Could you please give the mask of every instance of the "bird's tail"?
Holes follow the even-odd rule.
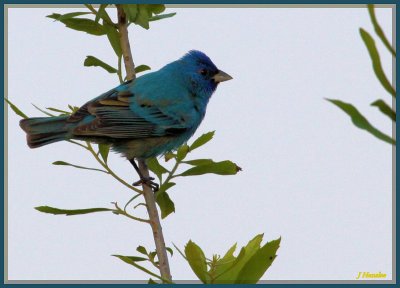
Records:
[[[20,126],[27,134],[27,143],[30,148],[35,148],[52,143],[63,140],[69,139],[69,129],[70,125],[66,122],[67,116],[60,116],[56,117],[42,117],[23,119],[20,122]]]

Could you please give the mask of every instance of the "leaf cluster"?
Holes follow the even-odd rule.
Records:
[[[377,129],[362,115],[354,105],[335,99],[327,99],[327,100],[341,109],[350,117],[355,126],[368,132],[377,138],[390,144],[396,145],[396,140]],[[359,31],[362,39],[368,51],[371,60],[374,73],[384,89],[395,99],[396,97],[396,91],[394,87],[387,78],[382,67],[379,53],[373,38],[366,30],[360,28]],[[368,4],[368,9],[372,24],[377,35],[384,45],[387,48],[394,58],[396,58],[396,50],[391,46],[382,29],[377,21],[373,4]],[[396,113],[383,99],[379,99],[370,104],[372,105],[370,106],[377,107],[382,114],[390,118],[395,124],[396,120]]]
[[[233,256],[238,244],[235,244],[222,256],[214,254],[211,259],[207,258],[201,248],[197,244],[190,240],[185,247],[184,252],[180,251],[175,245],[175,247],[179,252],[188,262],[193,271],[200,280],[205,284],[256,284],[265,273],[275,259],[277,250],[280,244],[281,238],[268,242],[262,246],[263,234],[259,234],[248,242],[246,246],[241,248],[238,256]]]

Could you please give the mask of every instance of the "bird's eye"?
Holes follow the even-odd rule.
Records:
[[[208,73],[209,72],[205,69],[201,69],[199,72],[201,75],[206,76]]]

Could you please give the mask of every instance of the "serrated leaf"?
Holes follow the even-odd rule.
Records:
[[[204,165],[209,164],[216,163],[211,159],[198,159],[194,160],[185,161],[182,163],[188,164],[194,166]]]
[[[217,162],[216,162],[204,165],[202,165],[196,166],[187,170],[180,174],[178,175],[181,176],[188,176],[201,175],[210,173],[220,175],[233,175],[238,174],[236,173],[242,169],[234,163],[228,160],[225,161]]]
[[[146,255],[148,255],[148,253],[145,247],[143,246],[139,246],[135,249],[140,253]]]
[[[135,69],[134,68],[136,74],[149,70],[151,70],[151,68],[149,66],[145,65],[141,64],[143,65],[136,66]]]
[[[185,247],[185,254],[187,261],[188,261],[191,268],[198,278],[204,283],[208,283],[207,266],[206,259],[204,253],[200,247],[190,240]]]
[[[51,14],[52,15],[47,15],[46,17],[59,21],[68,19],[73,18],[79,16],[90,14],[92,13],[90,12],[73,12],[71,13],[63,14],[63,15],[55,13]]]
[[[177,159],[178,161],[182,161],[187,155],[189,151],[189,146],[186,144],[184,144],[178,148],[177,153]]]
[[[219,276],[224,273],[233,265],[236,258],[233,254],[235,251],[237,246],[236,242],[225,254],[222,258],[217,261],[216,269],[214,274],[217,276]],[[218,284],[218,282],[214,282],[214,284]]]
[[[332,103],[338,107],[342,110],[349,116],[350,116],[352,121],[355,126],[363,130],[365,130],[377,138],[390,144],[396,145],[396,141],[380,131],[371,125],[365,117],[352,105],[339,100],[329,99],[325,99],[328,101]]]
[[[175,208],[174,203],[170,198],[168,194],[164,191],[160,193],[160,191],[163,185],[161,185],[160,189],[156,194],[156,202],[160,208],[161,212],[161,218],[164,219],[170,214],[174,212],[175,212]],[[174,183],[170,183],[173,184],[171,187],[176,184]]]
[[[56,13],[51,14],[53,15],[49,15],[46,17],[54,19],[61,22],[71,29],[88,33],[89,34],[97,36],[105,35],[107,33],[106,32],[103,26],[90,19],[84,18],[75,18],[67,17],[66,19],[65,15],[61,15]]]
[[[113,209],[105,208],[98,208],[78,209],[69,210],[65,209],[61,209],[47,206],[38,206],[40,207],[35,207],[35,209],[41,212],[50,214],[59,215],[64,215],[68,216],[86,214],[92,213],[109,211],[113,211]]]
[[[102,172],[108,174],[108,172],[100,169],[84,167],[85,166],[80,166],[68,163],[69,162],[60,161],[56,161],[51,164],[56,165],[70,166],[81,169],[97,171]]]
[[[162,14],[153,16],[149,18],[149,21],[155,21],[164,19],[172,17],[176,15],[176,13],[169,13],[165,14]]]
[[[206,133],[202,135],[193,142],[190,146],[190,150],[193,150],[199,147],[204,145],[212,139],[215,133],[215,131],[211,131],[211,132]]]
[[[101,156],[105,163],[107,163],[108,155],[109,155],[110,145],[106,144],[98,144],[98,146],[99,152]]]
[[[386,47],[392,54],[395,58],[396,56],[396,52],[386,37],[382,29],[377,21],[374,9],[374,5],[373,4],[369,4],[367,5],[370,17],[376,33]]]
[[[147,160],[146,162],[148,167],[160,180],[162,174],[167,173],[168,173],[168,170],[160,164],[156,157],[153,157],[148,159]]]
[[[263,237],[263,234],[260,234],[256,236],[251,240],[250,240],[246,246],[242,248],[237,258],[234,266],[225,273],[220,276],[215,283],[234,283],[236,280],[241,270],[250,258],[260,249],[260,245],[262,241]]]
[[[103,26],[106,32],[108,40],[112,47],[115,53],[118,57],[121,57],[122,55],[122,50],[120,40],[120,34],[118,30],[114,27],[109,24],[105,21],[103,19]]]
[[[387,116],[395,122],[396,122],[396,112],[392,110],[392,108],[382,100],[380,99],[372,103],[371,102],[371,106],[373,106],[378,107],[378,108],[381,112]]]
[[[25,119],[30,118],[27,115],[22,112],[19,108],[6,98],[3,99],[8,103],[8,104],[10,107],[14,112],[16,114],[21,117]]]
[[[270,266],[276,257],[276,252],[279,246],[281,239],[280,237],[279,239],[269,242],[262,247],[248,260],[240,271],[234,284],[256,284],[264,274]]]
[[[375,45],[375,42],[368,32],[361,28],[360,27],[359,31],[362,38],[368,50],[370,57],[372,61],[373,69],[378,79],[382,85],[385,89],[387,91],[394,97],[396,96],[396,92],[387,78],[383,70],[381,63],[379,54]]]
[[[93,56],[87,56],[84,62],[84,66],[89,67],[100,67],[106,70],[107,72],[112,73],[117,73],[118,70],[115,68],[109,65],[104,62]]]

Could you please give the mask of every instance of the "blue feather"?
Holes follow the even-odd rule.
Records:
[[[28,145],[33,148],[63,140],[74,139],[90,141],[96,143],[110,143],[115,151],[122,154],[128,159],[153,157],[175,149],[187,141],[194,133],[204,118],[208,102],[220,82],[231,79],[231,77],[218,69],[207,55],[199,51],[192,50],[178,60],[166,65],[158,71],[146,74],[133,81],[126,82],[97,97],[83,105],[78,111],[68,117],[33,118],[21,120],[20,125],[27,134]]]

